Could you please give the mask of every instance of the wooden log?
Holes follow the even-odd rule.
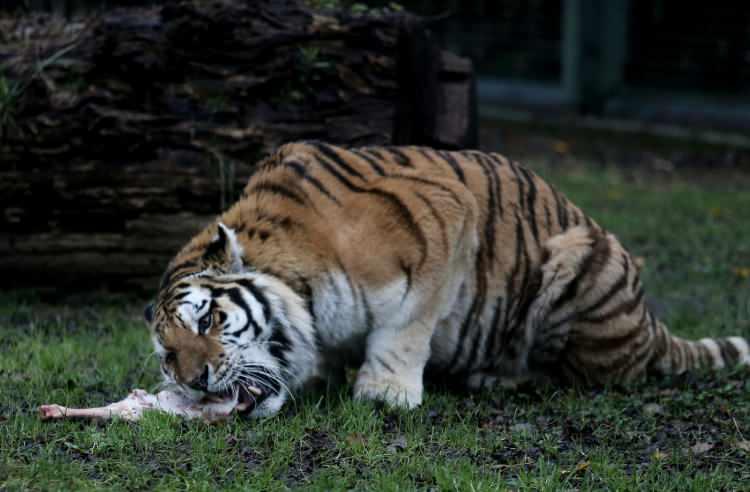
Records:
[[[473,81],[470,63],[437,49],[420,19],[407,13],[379,10],[357,15],[348,11],[315,12],[296,0],[260,0],[249,2],[222,0],[214,2],[171,2],[159,8],[117,9],[98,17],[65,23],[56,17],[0,18],[0,61],[8,90],[0,113],[0,286],[111,286],[117,288],[156,287],[156,278],[181,244],[238,196],[253,168],[254,163],[287,140],[320,139],[346,145],[413,143],[450,148],[475,144]],[[428,73],[404,69],[417,52],[429,53]],[[399,46],[414,46],[416,50],[401,52]],[[422,95],[420,84],[432,87]]]

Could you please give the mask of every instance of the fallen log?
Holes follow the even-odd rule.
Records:
[[[159,8],[120,9],[67,23],[53,16],[0,18],[0,224],[0,286],[14,286],[154,288],[159,274],[174,251],[204,224],[236,198],[257,161],[283,142],[300,139],[320,139],[346,145],[423,144],[446,148],[477,146],[471,62],[441,51],[430,36],[422,19],[407,13],[380,9],[367,12],[313,11],[297,0],[264,0],[245,2],[223,0],[210,2],[171,2]]]

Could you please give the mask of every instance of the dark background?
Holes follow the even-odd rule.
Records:
[[[485,117],[502,118],[509,108],[531,111],[559,112],[745,131],[750,127],[750,3],[665,0],[435,0],[403,0],[397,4],[420,14],[437,17],[431,28],[445,48],[472,59],[479,76],[480,113]],[[120,6],[159,4],[153,1],[5,0],[0,3],[0,10],[53,11],[69,16]],[[347,0],[309,0],[313,7],[395,6],[393,2],[372,0],[360,3]]]

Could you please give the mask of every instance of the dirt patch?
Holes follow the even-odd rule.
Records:
[[[295,459],[293,463],[291,463],[284,481],[290,487],[304,483],[308,481],[315,471],[329,462],[332,462],[335,456],[336,444],[333,438],[326,431],[315,429],[306,429],[304,435],[294,447],[293,455]]]

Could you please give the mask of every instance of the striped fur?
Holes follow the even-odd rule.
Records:
[[[421,403],[424,372],[457,379],[472,388],[539,379],[588,384],[633,381],[651,373],[672,374],[699,367],[719,368],[749,361],[747,340],[737,337],[688,341],[672,336],[645,306],[637,265],[616,239],[535,174],[500,155],[475,151],[449,152],[417,147],[371,147],[348,150],[319,142],[286,144],[261,164],[244,191],[242,198],[184,247],[167,267],[150,321],[155,345],[162,356],[164,376],[199,394],[235,390],[242,383],[263,388],[263,400],[255,407],[254,415],[274,413],[292,393],[318,378],[338,378],[345,366],[359,366],[354,395],[411,407]]]

